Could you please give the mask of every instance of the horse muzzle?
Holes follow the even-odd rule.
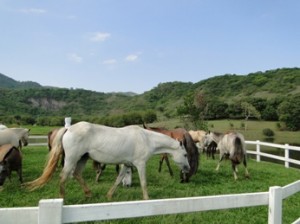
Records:
[[[184,165],[182,168],[182,173],[189,173],[190,170],[190,166]]]

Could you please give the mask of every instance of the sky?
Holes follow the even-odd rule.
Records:
[[[160,83],[179,81],[195,83],[212,77],[227,74],[246,75],[250,73],[286,67],[300,67],[300,1],[296,0],[58,0],[28,0],[24,1],[10,0],[0,0],[0,73],[19,81],[33,81],[45,86],[86,89],[101,92],[129,92],[142,93],[155,87]]]

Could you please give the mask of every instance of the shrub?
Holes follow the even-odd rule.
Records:
[[[271,128],[265,128],[267,129],[263,129],[263,134],[268,137],[273,137],[275,135],[273,130],[269,129]]]

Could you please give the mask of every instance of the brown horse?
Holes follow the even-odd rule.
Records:
[[[181,183],[188,182],[189,182],[189,178],[197,172],[199,164],[199,154],[198,149],[195,144],[190,134],[186,130],[182,128],[178,128],[170,130],[162,128],[154,127],[147,127],[146,124],[143,124],[143,127],[146,129],[161,133],[167,135],[172,138],[182,142],[186,149],[189,163],[190,167],[190,169],[189,173],[184,174],[183,172],[180,173],[181,181]],[[168,154],[162,154],[161,157],[159,164],[159,173],[161,170],[162,164],[165,159],[171,176],[173,175],[173,172],[170,165],[168,158]]]
[[[6,177],[11,178],[11,173],[12,171],[16,171],[18,173],[19,179],[21,183],[23,182],[22,173],[22,155],[20,150],[16,147],[10,144],[5,144],[7,145],[2,145],[0,148],[0,187],[4,184]]]

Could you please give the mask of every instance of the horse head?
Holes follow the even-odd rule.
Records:
[[[175,151],[174,149],[173,158],[174,162],[179,166],[180,166],[183,173],[188,173],[190,169],[190,166],[188,160],[187,152],[185,147],[183,143],[177,141],[178,143],[179,144],[177,149]]]
[[[29,141],[29,135],[30,129],[24,129],[24,131],[22,135],[21,134],[21,138],[20,141],[24,144],[22,145],[27,146]]]
[[[126,166],[126,169],[124,178],[122,179],[122,183],[124,187],[131,187],[132,183],[132,167]]]

